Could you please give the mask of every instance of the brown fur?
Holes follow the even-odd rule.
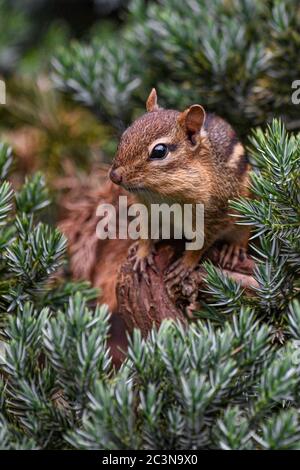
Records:
[[[99,240],[96,233],[96,228],[100,218],[96,216],[96,209],[99,204],[104,203],[114,204],[117,210],[119,197],[127,194],[123,189],[115,185],[107,179],[107,167],[104,170],[96,173],[96,180],[98,177],[98,183],[93,188],[90,179],[85,186],[78,185],[73,196],[69,194],[66,200],[64,217],[60,224],[60,228],[67,237],[68,241],[70,260],[70,268],[73,279],[84,280],[89,280],[93,286],[101,287],[101,302],[108,304],[110,311],[116,312],[117,310],[115,291],[118,269],[126,260],[128,250],[133,240],[120,239],[113,239]],[[128,201],[129,205],[132,203],[134,198],[130,197]]]
[[[152,202],[203,203],[205,208],[205,250],[217,239],[222,238],[246,247],[248,239],[248,230],[234,225],[234,220],[229,215],[228,201],[240,195],[248,195],[248,166],[243,148],[231,126],[218,116],[208,114],[202,127],[203,118],[200,114],[205,111],[199,105],[195,105],[181,113],[177,111],[158,108],[152,91],[151,101],[153,110],[145,114],[134,122],[123,134],[112,168],[122,176],[122,187],[135,193],[140,200],[149,204]],[[149,147],[154,141],[168,144],[170,151],[166,159],[155,161],[149,161]],[[140,251],[144,257],[145,246]],[[197,118],[199,122],[199,128],[197,133]],[[189,258],[197,256],[190,253]]]

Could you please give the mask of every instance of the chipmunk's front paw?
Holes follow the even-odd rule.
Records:
[[[222,248],[221,253],[220,251],[219,263],[223,268],[234,269],[238,263],[239,261],[243,261],[246,257],[246,248],[239,245],[233,244],[227,245],[229,244],[225,244]]]
[[[150,284],[150,281],[147,269],[149,266],[154,272],[158,272],[154,260],[154,256],[156,252],[154,246],[151,247],[149,252],[146,254],[144,248],[141,249],[139,242],[136,242],[130,247],[129,252],[129,259],[133,264],[133,268],[134,272],[141,276],[145,280],[147,284]]]
[[[183,283],[185,279],[189,276],[192,271],[194,267],[194,264],[189,264],[184,257],[182,257],[175,261],[168,269],[166,273],[165,280],[168,295],[172,297],[172,292],[175,287]]]

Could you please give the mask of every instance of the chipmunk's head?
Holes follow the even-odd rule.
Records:
[[[130,191],[145,194],[155,193],[163,197],[175,199],[185,194],[191,186],[195,175],[195,165],[201,163],[199,157],[202,149],[205,154],[205,147],[208,141],[203,126],[205,118],[205,110],[199,105],[194,105],[182,112],[160,108],[157,103],[157,95],[154,88],[147,99],[146,107],[148,112],[136,120],[123,134],[113,163],[110,172],[110,177],[112,181]],[[197,179],[199,186],[199,175]]]

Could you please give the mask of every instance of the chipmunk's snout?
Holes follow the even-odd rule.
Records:
[[[109,175],[111,180],[116,184],[120,185],[122,181],[122,175],[119,169],[112,168],[110,171]]]

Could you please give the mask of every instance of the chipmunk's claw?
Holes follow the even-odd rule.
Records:
[[[180,258],[172,264],[169,268],[166,273],[165,280],[167,291],[170,296],[172,295],[172,291],[174,287],[182,283],[187,276],[192,272],[193,268],[188,266],[183,262],[182,258]]]
[[[238,263],[239,261],[243,261],[245,259],[246,255],[246,248],[242,247],[238,245],[230,244],[232,245],[225,244],[222,248],[219,259],[219,264],[224,268],[234,269]]]
[[[153,247],[151,251],[147,256],[140,256],[138,253],[138,244],[134,244],[129,250],[129,259],[133,264],[133,270],[137,275],[141,275],[142,277],[149,286],[150,280],[149,275],[146,268],[150,267],[153,271],[157,273],[157,268],[154,261],[154,257],[155,251]]]

